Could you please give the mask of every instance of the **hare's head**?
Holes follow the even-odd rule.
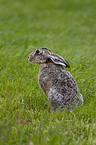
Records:
[[[70,64],[63,58],[59,55],[52,53],[51,50],[50,50],[46,48],[40,48],[36,49],[33,53],[32,51],[28,56],[28,61],[32,63],[36,63],[41,64],[42,63],[46,63],[49,58],[53,63],[60,65],[62,65],[66,67],[70,67]]]

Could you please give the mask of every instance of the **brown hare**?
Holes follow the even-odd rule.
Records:
[[[79,93],[77,85],[75,80],[69,71],[66,70],[65,67],[70,67],[69,63],[63,58],[60,56],[56,54],[55,54],[50,50],[46,48],[39,48],[34,51],[35,52],[30,53],[28,57],[28,61],[32,63],[37,63],[39,64],[39,68],[38,81],[40,86],[43,91],[47,96],[48,98],[48,103],[50,100],[50,107],[56,110],[60,108],[62,110],[63,108],[67,108],[69,109],[74,107],[75,106],[82,105],[83,99],[82,95]]]

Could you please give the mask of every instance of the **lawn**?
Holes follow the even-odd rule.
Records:
[[[78,145],[96,145],[96,0],[49,0],[48,1],[42,0],[0,0],[0,144],[3,145]],[[47,103],[47,98],[40,89],[38,83],[38,74],[39,66],[36,64],[32,64],[28,62],[28,54],[35,49],[40,47],[47,47],[53,51],[53,52],[58,54],[65,58],[70,63],[71,67],[68,69],[72,74],[76,80],[80,91],[84,98],[83,107],[68,111],[66,108],[63,112],[57,111],[58,112],[49,111],[49,107]]]

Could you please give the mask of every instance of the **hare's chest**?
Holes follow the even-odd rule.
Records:
[[[48,93],[52,85],[52,80],[48,73],[46,72],[42,73],[41,71],[38,76],[38,82],[40,86],[40,87],[47,96],[48,96]]]

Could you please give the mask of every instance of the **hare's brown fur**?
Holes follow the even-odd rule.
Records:
[[[31,53],[29,57],[34,57],[29,59],[30,63],[33,59],[33,62],[35,62],[35,57],[37,57],[36,59],[36,63],[40,63],[39,64],[39,70],[38,81],[40,86],[43,91],[47,96],[49,102],[51,99],[51,107],[55,109],[63,108],[67,107],[69,108],[75,106],[77,106],[83,102],[83,98],[81,94],[79,93],[78,88],[76,82],[70,72],[65,69],[66,68],[62,66],[64,62],[65,67],[69,63],[60,56],[56,54],[53,54],[52,52],[45,49],[45,51],[43,50],[42,52],[42,48],[37,49],[41,51],[41,53],[39,54]],[[40,57],[42,58],[42,62],[40,62]],[[44,56],[44,60],[43,58]],[[51,58],[52,56],[52,60]],[[37,61],[38,58],[38,62]]]

